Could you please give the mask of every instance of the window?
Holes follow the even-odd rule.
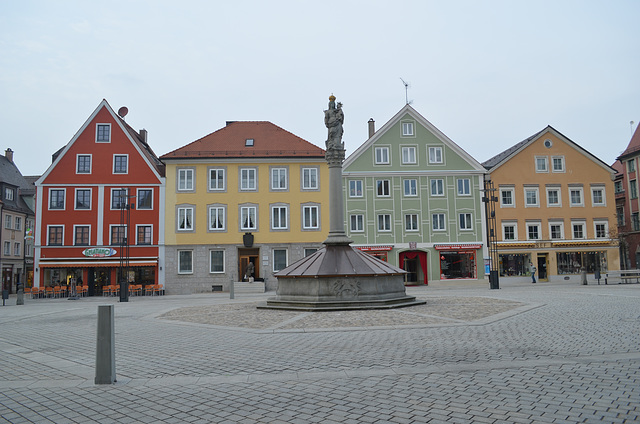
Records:
[[[606,222],[594,222],[594,228],[595,238],[606,238],[608,234],[608,223]]]
[[[191,207],[178,207],[178,231],[193,231],[193,213],[194,209]]]
[[[413,122],[403,122],[402,125],[402,135],[405,136],[413,136],[414,134],[414,127]]]
[[[110,236],[110,244],[115,246],[116,245],[125,245],[126,239],[126,226],[112,225],[110,228],[111,235]]]
[[[194,169],[178,169],[178,191],[194,191]]]
[[[538,188],[525,188],[525,207],[535,207],[539,206],[538,199]]]
[[[287,168],[271,168],[271,190],[287,190]]]
[[[630,198],[633,199],[637,198],[638,196],[637,184],[636,180],[631,180],[629,184],[630,194]]]
[[[303,206],[303,229],[319,229],[319,206]]]
[[[189,274],[193,273],[193,250],[178,250],[178,274]]]
[[[406,147],[402,147],[402,163],[405,164],[416,164],[417,162],[416,147],[412,146],[404,146]]]
[[[388,180],[378,180],[376,181],[377,191],[377,195],[381,197],[386,197],[390,196],[390,181]]]
[[[472,230],[472,217],[471,213],[460,213],[459,216],[460,229],[463,230]]]
[[[556,188],[547,188],[547,206],[550,207],[554,207],[561,206],[560,193],[560,189]]]
[[[225,208],[220,206],[214,207],[209,207],[209,229],[214,231],[223,230],[225,229]]]
[[[564,157],[562,156],[555,156],[557,157],[552,157],[552,172],[565,172]]]
[[[302,186],[303,190],[318,190],[318,168],[302,168],[302,179],[303,177]]]
[[[90,243],[90,226],[83,225],[81,226],[75,226],[74,231],[75,232],[74,237],[74,245],[79,246],[88,246]]]
[[[76,189],[75,193],[76,197],[75,204],[75,210],[91,210],[91,189]]]
[[[446,231],[445,214],[443,213],[434,213],[436,214],[432,214],[432,229],[435,231]]]
[[[5,241],[4,243],[3,254],[6,256],[10,256],[10,243],[9,241]]]
[[[15,224],[14,229],[17,230],[21,230],[22,228],[22,217],[20,217],[16,216],[14,222]]]
[[[471,194],[470,187],[470,179],[467,178],[463,179],[457,179],[458,195],[460,195],[467,196]]]
[[[91,172],[91,155],[77,155],[77,164],[76,173],[79,174],[90,174]]]
[[[210,250],[210,273],[224,273],[224,250]]]
[[[527,226],[527,239],[530,240],[539,240],[541,236],[540,231],[540,224],[538,223],[528,223]]]
[[[507,240],[511,241],[516,240],[517,233],[516,226],[515,224],[503,224],[503,240]]]
[[[570,203],[572,207],[575,206],[584,206],[583,202],[582,189],[583,188],[570,188]]]
[[[584,229],[585,223],[580,223],[574,222],[572,223],[573,233],[573,238],[576,239],[584,239],[586,236]]]
[[[209,169],[209,190],[214,191],[223,191],[226,189],[225,182],[225,169]]]
[[[624,191],[623,188],[623,184],[621,180],[619,180],[614,182],[614,187],[615,194],[621,193]]]
[[[149,210],[153,208],[153,189],[137,189],[137,210]]]
[[[564,239],[564,231],[563,224],[561,223],[550,223],[549,225],[550,237],[552,240],[559,240]]]
[[[404,196],[410,197],[414,197],[417,196],[417,180],[415,179],[406,179],[403,181],[404,189]]]
[[[111,189],[111,209],[115,210],[116,209],[120,209],[125,208],[128,202],[128,189]]]
[[[440,179],[432,179],[430,183],[431,185],[431,195],[434,196],[444,196],[444,180]]]
[[[378,231],[383,232],[390,232],[391,230],[391,215],[389,214],[379,214],[378,217]]]
[[[14,245],[14,256],[21,256],[21,243],[19,242],[15,242]]]
[[[5,223],[4,227],[7,229],[11,229],[12,227],[12,215],[7,215],[9,214],[5,215]]]
[[[304,257],[307,257],[313,254],[319,250],[316,248],[305,248],[304,251]]]
[[[634,212],[631,217],[632,223],[632,227],[633,231],[640,231],[640,216],[638,212]]]
[[[548,157],[546,156],[536,156],[535,159],[536,168],[536,172],[548,172]]]
[[[349,183],[349,197],[362,197],[363,195],[363,181],[361,180],[350,180]]]
[[[65,210],[65,189],[50,189],[49,194],[50,198],[49,205],[50,210]]]
[[[241,207],[241,230],[253,230],[257,229],[257,221],[256,223],[257,210],[255,206],[249,206],[247,207]]]
[[[387,147],[376,147],[375,150],[375,164],[389,164],[389,148]]]
[[[416,214],[406,214],[405,217],[405,230],[408,231],[417,231],[419,230],[418,223],[418,215]]]
[[[114,159],[113,172],[115,174],[124,174],[128,173],[128,156],[126,155],[114,155]]]
[[[245,142],[245,146],[248,147],[253,147],[254,145],[254,139],[246,139]]]
[[[350,226],[351,232],[363,232],[364,230],[364,215],[360,214],[353,214],[355,215],[350,215]]]
[[[252,168],[245,168],[240,170],[241,174],[241,181],[240,190],[256,190],[256,169]]]
[[[604,188],[600,187],[593,187],[591,188],[592,194],[592,205],[595,206],[605,206],[605,203]]]
[[[429,163],[434,164],[438,164],[443,163],[443,160],[442,147],[437,146],[439,147],[429,147],[428,151],[429,153]]]
[[[96,127],[96,142],[110,142],[110,124],[97,124]]]
[[[512,188],[501,188],[500,191],[501,207],[513,207],[515,206],[514,195],[514,189]]]
[[[628,171],[629,173],[634,172],[635,172],[635,161],[636,160],[632,159],[627,162]]]
[[[286,206],[272,206],[272,229],[277,230],[283,230],[288,228],[288,221],[287,217],[288,215]]]
[[[14,199],[14,190],[11,188],[5,188],[5,199],[11,201]]]
[[[621,227],[625,225],[625,221],[624,208],[622,207],[617,207],[616,210],[617,224],[620,228]]]
[[[137,225],[136,244],[139,245],[152,245],[152,225]]]
[[[286,268],[287,264],[287,249],[273,249],[273,271],[276,272]]]

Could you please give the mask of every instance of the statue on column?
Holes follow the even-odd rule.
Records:
[[[326,151],[335,150],[344,150],[344,145],[342,142],[344,115],[342,108],[342,103],[338,102],[336,107],[335,101],[336,97],[332,94],[329,98],[329,109],[324,111],[325,115],[325,125],[328,129],[328,138],[326,141]]]

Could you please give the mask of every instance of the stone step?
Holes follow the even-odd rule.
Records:
[[[265,293],[265,282],[255,282],[251,283],[247,282],[234,282],[234,292],[237,294]]]

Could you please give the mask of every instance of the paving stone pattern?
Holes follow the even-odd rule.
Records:
[[[457,288],[410,288],[407,293],[427,300],[427,305],[388,311],[306,313],[255,309],[255,304],[274,294],[249,295],[230,300],[227,293],[198,295],[131,298],[127,304],[112,298],[86,298],[76,301],[53,299],[27,300],[24,306],[15,306],[15,296],[0,311],[0,422],[23,423],[187,423],[570,423],[585,422],[628,423],[640,421],[640,285],[583,286],[563,283],[503,284],[500,290]],[[111,385],[94,385],[97,305],[115,303],[117,383]]]

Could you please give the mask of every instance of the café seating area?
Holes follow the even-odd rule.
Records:
[[[53,298],[65,298],[73,295],[70,291],[70,287],[63,285],[40,287],[24,288],[24,292],[25,296],[31,296],[32,299]],[[156,284],[150,284],[146,285],[138,284],[129,284],[129,296],[147,296],[164,295],[164,289],[162,285]],[[120,296],[120,285],[114,284],[103,286],[102,296],[107,297]],[[89,290],[88,285],[76,285],[76,296],[81,297],[87,297]]]

